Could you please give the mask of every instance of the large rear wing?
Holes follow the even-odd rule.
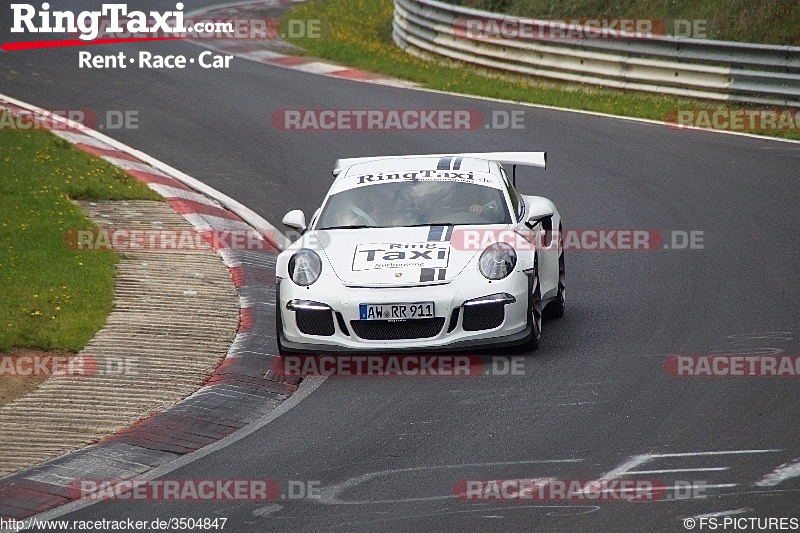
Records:
[[[463,157],[495,161],[503,164],[529,166],[537,167],[542,169],[546,168],[546,164],[547,156],[546,152],[475,152],[471,153],[431,154],[398,156],[385,156],[350,158],[337,159],[332,175],[337,176],[343,171],[349,167],[356,164],[392,158],[406,158],[429,157],[441,158],[444,157]]]

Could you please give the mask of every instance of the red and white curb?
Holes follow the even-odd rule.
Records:
[[[100,133],[48,111],[0,94],[0,109],[5,109],[15,114],[23,114],[33,119],[37,128],[48,130],[79,148],[120,168],[164,197],[168,203],[200,232],[211,230],[232,230],[251,231],[254,227],[259,233],[258,237],[276,250],[286,247],[287,241],[277,229],[261,217],[237,202],[194,179],[134,149],[128,147]],[[56,122],[59,127],[53,127]]]
[[[227,46],[218,44],[214,45],[198,42],[197,45],[247,60],[313,74],[336,78],[402,88],[417,87],[416,83],[380,75],[367,71],[343,66],[311,58],[284,55],[276,52],[260,50],[254,46],[240,45]]]
[[[78,479],[126,479],[174,464],[176,460],[192,456],[202,449],[226,441],[245,428],[269,415],[297,390],[300,380],[263,375],[277,349],[274,338],[274,266],[277,253],[287,245],[287,239],[263,218],[233,199],[155,159],[97,132],[37,107],[0,94],[0,110],[23,115],[79,148],[119,167],[157,192],[199,232],[242,231],[260,240],[263,245],[246,250],[224,249],[213,239],[208,239],[227,267],[238,292],[241,311],[238,331],[224,359],[203,387],[177,404],[95,444],[17,473],[0,480],[0,517],[23,519],[63,505],[71,501],[67,487]]]
[[[192,44],[247,60],[302,72],[336,78],[414,90],[482,101],[517,105],[530,108],[573,113],[603,118],[608,118],[682,130],[702,131],[785,143],[800,144],[800,140],[769,136],[753,133],[717,129],[688,125],[674,126],[663,121],[608,113],[511,100],[428,88],[418,83],[376,74],[368,71],[347,67],[315,58],[289,55],[262,49],[250,43],[237,43],[230,41],[213,42],[200,40],[188,40]],[[259,7],[301,3],[308,0],[260,0],[211,6],[195,11],[186,16],[201,16],[214,10],[227,9],[236,10],[250,6]]]

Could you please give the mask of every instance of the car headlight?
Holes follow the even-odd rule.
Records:
[[[320,258],[317,253],[309,249],[301,249],[290,258],[288,265],[289,274],[294,283],[301,286],[308,286],[312,284],[319,278],[322,268],[322,263]]]
[[[484,277],[491,280],[499,280],[508,276],[515,269],[517,258],[516,253],[513,247],[507,243],[497,242],[487,247],[481,255],[479,261],[479,268]]]

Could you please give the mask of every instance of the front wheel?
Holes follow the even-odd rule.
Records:
[[[557,294],[555,300],[548,304],[544,310],[544,318],[551,319],[562,317],[565,311],[565,266],[564,251],[561,227],[559,227],[559,255],[558,264],[559,270]]]
[[[538,255],[534,262],[534,270],[531,283],[533,287],[528,296],[528,323],[531,327],[532,333],[530,340],[525,344],[521,348],[531,351],[538,349],[541,336],[542,318],[542,302],[538,266]]]
[[[275,294],[276,301],[275,312],[276,314],[275,321],[276,339],[278,356],[282,356],[287,355],[281,341],[281,335],[283,331],[283,327],[282,323],[280,301],[280,282],[276,286],[276,296]]]

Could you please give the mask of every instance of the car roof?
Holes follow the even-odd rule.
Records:
[[[496,162],[475,158],[454,156],[434,157],[424,157],[404,156],[402,157],[390,157],[353,164],[338,175],[330,192],[334,193],[362,186],[386,182],[392,179],[403,179],[434,180],[460,182],[472,182],[494,188],[502,188],[503,180],[500,174],[499,166]],[[401,176],[394,177],[397,173]]]
[[[492,171],[490,161],[481,159],[455,156],[435,157],[392,157],[355,164],[349,167],[343,174],[350,174],[355,171],[360,173],[374,171],[431,170],[454,170],[488,172]]]

